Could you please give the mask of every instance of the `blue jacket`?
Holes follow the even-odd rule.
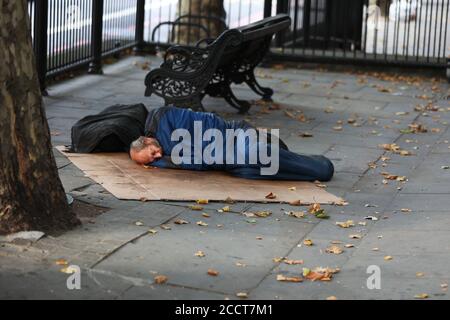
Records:
[[[256,164],[249,164],[249,155],[250,145],[258,150],[262,148],[271,152],[270,137],[268,143],[258,142],[254,145],[252,140],[247,137],[243,140],[234,139],[233,161],[227,161],[226,129],[240,129],[245,130],[252,127],[245,121],[227,121],[212,113],[200,112],[195,112],[188,109],[173,107],[163,107],[149,112],[145,127],[145,135],[155,137],[163,148],[164,157],[150,164],[153,166],[167,168],[174,168],[194,170],[223,170],[240,177],[256,179],[303,180],[313,181],[317,180],[326,181],[332,178],[334,170],[332,163],[326,158],[322,156],[311,156],[301,155],[288,151],[284,143],[280,139],[279,156],[279,172],[272,176],[261,176],[260,169],[265,166],[258,160]],[[201,124],[201,133],[199,130],[201,145],[196,149],[203,154],[205,150],[212,141],[203,141],[202,137],[208,129],[218,129],[224,138],[221,145],[223,152],[222,156],[215,154],[215,150],[210,154],[223,159],[222,164],[211,164],[203,157],[198,157],[201,161],[195,164],[195,149],[194,145],[195,125],[196,120]],[[180,141],[189,144],[190,156],[180,152],[176,154],[187,157],[179,164],[174,164],[171,158],[172,149],[181,147]],[[185,129],[189,134],[191,139],[180,139],[176,141],[171,141],[172,133],[177,129]],[[238,156],[245,160],[244,164],[237,164]]]

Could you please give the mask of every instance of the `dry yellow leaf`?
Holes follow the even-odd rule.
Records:
[[[200,221],[196,222],[197,225],[206,227],[207,225],[208,227],[208,224],[202,221]]]
[[[310,239],[305,239],[303,242],[303,244],[307,246],[311,246],[313,245],[313,241]]]
[[[67,260],[63,259],[59,259],[55,261],[56,265],[68,265],[68,264]]]
[[[181,219],[178,219],[173,222],[178,225],[189,224],[189,222],[185,220]]]
[[[336,222],[336,225],[341,226],[339,227],[346,228],[353,227],[354,225],[354,224],[353,220],[348,220],[344,222]]]
[[[167,276],[162,275],[158,275],[154,277],[154,282],[157,284],[162,284],[166,282],[167,282],[168,278]]]
[[[389,261],[393,259],[393,257],[391,256],[385,256],[384,259],[385,261]]]
[[[199,204],[208,204],[209,202],[209,200],[207,199],[200,199],[196,200],[196,203]]]
[[[237,294],[236,292],[236,296],[240,298],[248,298],[248,293],[244,292],[238,292]]]
[[[68,274],[72,274],[78,271],[79,270],[72,266],[69,266],[65,267],[61,269],[60,268],[60,272]]]
[[[316,213],[321,210],[321,207],[319,203],[314,203],[309,206],[309,212],[313,214]]]
[[[194,255],[198,257],[205,257],[205,253],[202,251],[197,251]]]
[[[278,274],[276,278],[278,280],[276,281],[293,282],[301,282],[304,280],[300,277],[292,277],[286,276],[279,274]]]
[[[208,269],[207,274],[211,276],[218,276],[219,274],[219,272],[217,270],[213,269]]]
[[[203,210],[203,207],[199,205],[191,205],[190,204],[189,209],[199,211]]]
[[[343,251],[339,246],[333,245],[329,247],[324,250],[328,253],[337,254],[337,255],[342,253]]]
[[[424,293],[420,294],[418,294],[414,296],[414,298],[419,299],[426,299],[430,296],[428,294]]]
[[[325,299],[327,300],[337,300],[337,297],[335,296],[330,296]]]
[[[211,216],[207,213],[202,213],[202,216],[206,218],[209,218]]]
[[[299,265],[304,263],[304,261],[302,260],[298,260],[284,259],[282,262],[289,265]]]

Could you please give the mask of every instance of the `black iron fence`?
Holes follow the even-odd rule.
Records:
[[[450,52],[450,23],[449,18],[450,0],[306,0],[291,0],[287,1],[278,1],[277,11],[289,13],[293,20],[290,32],[284,35],[277,43],[277,48],[273,52],[277,57],[282,59],[316,61],[321,62],[360,62],[366,64],[385,64],[411,66],[431,66],[441,68],[446,67]]]
[[[185,41],[179,37],[181,28],[187,28],[188,42],[193,43],[199,38],[212,36],[217,30],[238,27],[277,13],[288,13],[292,19],[291,30],[275,36],[269,58],[281,60],[346,63],[383,64],[409,66],[424,66],[447,69],[450,55],[450,0],[232,0],[214,1],[222,7],[217,11],[209,10],[214,0],[28,0],[28,8],[31,20],[31,30],[40,81],[43,90],[47,78],[81,66],[89,66],[90,73],[101,73],[102,58],[132,47],[137,51],[147,48],[153,49]]]

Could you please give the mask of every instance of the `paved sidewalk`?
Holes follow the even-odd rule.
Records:
[[[319,219],[306,212],[304,219],[285,215],[286,211],[308,211],[308,207],[295,207],[284,204],[235,203],[229,205],[233,212],[223,213],[217,211],[229,204],[213,203],[205,205],[204,211],[193,211],[187,208],[188,203],[120,201],[92,181],[55,150],[55,155],[64,187],[75,199],[74,204],[83,215],[81,227],[57,237],[47,236],[36,242],[0,243],[0,299],[22,298],[189,299],[240,299],[236,293],[246,293],[249,299],[324,299],[333,296],[339,299],[448,299],[450,252],[450,108],[449,87],[446,82],[408,77],[391,79],[381,74],[361,75],[317,69],[275,69],[258,69],[258,76],[263,84],[275,89],[273,106],[255,105],[247,116],[240,116],[221,100],[208,98],[204,101],[207,109],[230,119],[245,119],[260,127],[280,128],[281,137],[294,152],[325,154],[335,163],[335,178],[326,185],[328,191],[342,197],[349,203],[345,206],[321,206],[331,218]],[[158,57],[128,57],[106,67],[104,76],[85,75],[51,86],[45,102],[54,145],[70,144],[70,127],[80,118],[116,103],[145,103],[150,109],[161,106],[161,99],[143,97],[146,61],[150,61],[150,67],[159,65]],[[280,281],[280,277],[301,277],[303,268],[313,269],[320,266],[341,270],[328,281],[310,281],[307,275],[302,282]],[[81,267],[81,290],[68,290],[66,284],[67,274],[60,271],[63,265],[56,265],[57,260]],[[381,289],[367,289],[368,266],[379,266],[381,274]],[[240,213],[268,210],[273,214],[266,218],[250,219]],[[245,86],[238,86],[235,93],[244,99],[257,99]],[[167,282],[157,285],[153,279],[159,275],[167,276]],[[352,220],[354,225],[345,229],[335,224]],[[208,269],[218,270],[218,276],[208,275]],[[191,222],[187,224],[174,224],[180,219]],[[304,245],[306,239],[312,240],[313,246]],[[204,221],[208,226],[198,226],[197,221]]]

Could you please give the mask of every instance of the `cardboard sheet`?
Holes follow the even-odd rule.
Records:
[[[343,200],[309,182],[289,181],[253,180],[234,177],[224,172],[212,171],[196,171],[154,168],[145,168],[133,162],[126,153],[103,153],[87,154],[65,153],[65,147],[57,147],[67,158],[90,178],[101,185],[117,198],[127,200],[159,200],[192,201],[200,199],[207,199],[211,201],[223,201],[230,198],[236,201],[259,202],[288,202],[300,200],[302,204],[316,203],[327,204],[339,203]],[[265,196],[271,192],[278,196],[274,199],[266,199]],[[295,190],[288,189],[295,186]]]

